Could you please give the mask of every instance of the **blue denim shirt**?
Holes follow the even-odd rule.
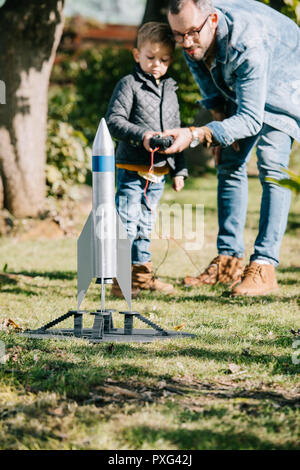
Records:
[[[214,4],[219,17],[216,39],[216,53],[210,73],[202,61],[194,61],[184,52],[185,58],[199,86],[203,99],[200,103],[208,110],[226,102],[235,110],[232,116],[220,122],[214,121],[207,125],[222,146],[229,146],[236,140],[258,134],[264,122],[300,141],[300,29],[292,20],[273,9],[255,0],[216,0]]]

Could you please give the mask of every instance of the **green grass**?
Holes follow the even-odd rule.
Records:
[[[300,329],[299,308],[300,268],[299,249],[300,223],[300,200],[293,197],[288,228],[281,250],[281,264],[277,271],[280,289],[276,294],[258,298],[232,299],[222,295],[225,287],[204,287],[193,290],[185,289],[179,281],[187,274],[195,274],[209,262],[216,253],[215,242],[217,230],[216,179],[212,174],[201,178],[190,179],[181,193],[176,194],[167,186],[163,202],[185,204],[200,203],[205,205],[205,242],[201,251],[189,253],[194,264],[177,244],[171,240],[167,258],[157,271],[161,279],[175,282],[176,294],[170,298],[157,293],[143,293],[139,300],[134,301],[133,308],[168,330],[184,323],[184,331],[194,333],[196,338],[166,340],[147,344],[90,344],[82,340],[31,339],[4,330],[0,331],[0,338],[6,345],[7,362],[0,366],[0,449],[299,449],[300,429],[300,391],[299,380],[300,364],[293,364],[292,358],[294,337],[290,330]],[[0,243],[0,270],[7,264],[6,273],[0,274],[0,320],[10,318],[23,328],[35,328],[76,307],[76,237],[57,240],[19,240],[15,238],[1,238]],[[246,253],[248,258],[258,229],[260,188],[257,178],[249,178],[249,212],[245,231]],[[167,240],[153,240],[153,265],[159,267],[167,248]],[[100,307],[99,287],[92,285],[82,308],[93,309]],[[107,308],[125,309],[125,302],[107,297]],[[122,324],[115,313],[116,326]]]

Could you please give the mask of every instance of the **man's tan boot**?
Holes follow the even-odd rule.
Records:
[[[158,291],[167,294],[173,293],[174,289],[173,285],[163,282],[158,279],[153,277],[152,268],[152,262],[148,262],[143,264],[137,264],[133,265],[132,278],[132,289],[149,290]]]
[[[243,266],[242,259],[233,256],[223,255],[219,255],[214,258],[206,269],[203,273],[196,277],[192,277],[188,276],[183,281],[186,286],[198,287],[204,284],[208,284],[213,285],[219,283],[226,284],[236,282],[240,280],[242,276],[244,268]]]
[[[255,296],[264,295],[278,289],[278,285],[276,280],[275,271],[275,266],[268,264],[260,264],[255,262],[251,262],[245,269],[244,275],[243,275],[241,283],[234,287],[231,293],[232,296]]]

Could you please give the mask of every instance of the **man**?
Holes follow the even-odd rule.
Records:
[[[277,289],[275,269],[279,262],[279,250],[286,227],[291,195],[290,191],[268,181],[268,176],[278,180],[286,176],[281,170],[288,167],[293,138],[300,141],[300,30],[294,22],[266,5],[254,0],[216,0],[213,5],[211,0],[171,0],[168,13],[168,20],[177,43],[182,47],[184,56],[199,86],[203,98],[202,105],[212,112],[214,121],[203,127],[166,130],[164,134],[174,136],[175,142],[165,153],[174,153],[201,143],[208,146],[215,144],[214,151],[218,177],[218,213],[219,231],[217,241],[218,255],[203,273],[196,278],[187,277],[184,282],[191,285],[212,284],[219,282],[236,284],[231,295],[262,295]],[[243,233],[247,209],[247,162],[255,145],[257,149],[258,166],[262,190],[259,230],[249,264],[243,272],[242,260],[244,252]]]

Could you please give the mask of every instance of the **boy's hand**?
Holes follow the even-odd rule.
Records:
[[[175,176],[173,182],[173,186],[172,186],[175,191],[178,192],[182,190],[184,186],[184,177],[182,176]]]
[[[143,145],[145,149],[149,152],[151,152],[153,150],[150,146],[150,141],[153,136],[159,134],[158,132],[150,131],[146,131],[143,137]]]

